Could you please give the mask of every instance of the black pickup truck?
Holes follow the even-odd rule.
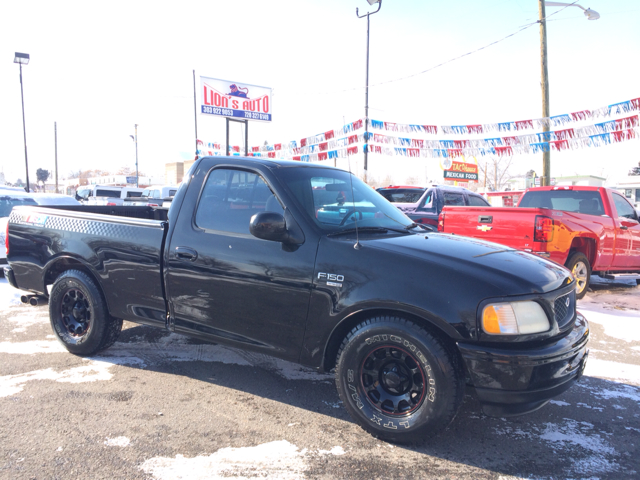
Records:
[[[114,344],[125,319],[240,348],[257,351],[325,371],[335,370],[338,394],[357,423],[376,436],[398,442],[417,441],[449,425],[462,402],[465,384],[474,389],[486,414],[504,416],[532,412],[569,387],[581,376],[587,359],[588,323],[576,310],[575,283],[567,269],[539,257],[486,242],[430,231],[416,224],[358,178],[342,170],[296,162],[218,157],[200,159],[191,167],[168,212],[150,207],[15,207],[9,219],[7,276],[12,286],[32,292],[31,304],[48,303],[53,332],[72,354],[91,355]]]

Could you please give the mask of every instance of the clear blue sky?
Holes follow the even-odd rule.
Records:
[[[138,123],[140,168],[147,174],[162,173],[166,162],[180,160],[180,152],[194,151],[192,69],[200,75],[271,87],[275,90],[273,124],[251,123],[249,144],[284,142],[332,129],[364,116],[365,47],[366,20],[356,18],[355,9],[372,9],[365,0],[317,0],[137,2],[22,1],[5,3],[0,28],[0,166],[10,181],[25,175],[18,66],[12,63],[15,51],[30,53],[32,62],[23,69],[30,173],[34,178],[36,168],[54,169],[53,121],[58,121],[58,147],[60,175],[82,168],[116,169],[134,164],[135,155],[130,136]],[[395,122],[445,125],[499,122],[541,117],[539,30],[536,25],[492,47],[412,79],[370,89],[370,118]],[[640,3],[636,0],[591,0],[578,2],[601,13],[598,21],[588,21],[575,6],[553,16],[548,24],[550,101],[552,115],[590,109],[640,96]],[[371,85],[413,74],[506,36],[537,19],[537,0],[440,1],[384,0],[381,11],[371,17]],[[618,176],[640,161],[640,140],[618,145],[552,154],[552,175],[585,174]],[[199,117],[200,138],[224,142],[224,119]],[[516,170],[541,169],[540,155],[518,159]],[[232,143],[241,144],[239,126],[232,131]],[[548,7],[548,15],[560,8]]]

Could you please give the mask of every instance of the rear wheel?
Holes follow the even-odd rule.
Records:
[[[570,256],[565,265],[572,273],[577,283],[576,286],[576,298],[581,299],[586,295],[590,281],[591,269],[589,261],[583,253],[576,252]]]
[[[93,280],[86,273],[76,270],[69,270],[60,275],[54,283],[50,293],[49,304],[50,320],[54,334],[69,352],[80,355],[90,355],[109,347],[114,343],[121,332],[123,321],[110,316],[101,293]]]
[[[421,441],[445,428],[454,418],[462,401],[464,390],[464,379],[457,355],[437,338],[413,322],[397,317],[375,317],[365,321],[352,330],[343,342],[338,354],[336,373],[336,381],[339,394],[349,413],[360,426],[378,438],[401,443]]]

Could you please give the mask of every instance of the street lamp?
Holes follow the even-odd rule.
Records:
[[[543,109],[542,116],[546,119],[550,117],[549,98],[549,89],[547,61],[546,15],[545,6],[562,6],[566,7],[571,6],[578,7],[582,9],[589,20],[596,20],[600,18],[599,14],[591,9],[587,9],[575,3],[553,2],[547,2],[543,0],[538,0],[539,6],[540,39],[541,47],[541,80]],[[543,172],[541,180],[541,186],[550,186],[550,148],[543,151]],[[543,122],[543,138],[546,140],[550,127],[548,122]]]
[[[366,77],[365,100],[365,143],[368,147],[368,134],[369,112],[368,100],[369,78],[369,37],[370,25],[369,16],[379,11],[381,7],[381,0],[366,0],[371,5],[378,3],[378,9],[360,16],[358,8],[356,8],[356,13],[359,18],[367,17],[367,38],[366,61]],[[368,149],[367,147],[364,152],[364,170],[365,182],[368,180]]]
[[[16,52],[14,59],[14,63],[18,63],[20,66],[20,74],[21,96],[22,105],[23,123],[23,131],[24,139],[25,157],[26,179],[26,186],[25,188],[26,192],[29,192],[29,185],[28,162],[26,136],[25,116],[24,109],[23,84],[22,77],[22,64],[27,65],[30,59],[29,54]]]
[[[137,139],[137,129],[138,125],[136,123],[135,126],[135,138],[134,135],[130,135],[135,144],[136,160],[136,186],[138,189],[139,185],[138,166],[138,160]]]

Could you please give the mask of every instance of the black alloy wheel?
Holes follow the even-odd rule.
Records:
[[[60,306],[60,311],[61,319],[66,329],[70,335],[77,338],[82,337],[86,334],[90,327],[92,313],[90,304],[83,292],[75,288],[70,288],[64,294]]]
[[[361,369],[361,377],[362,385],[367,394],[369,400],[375,408],[382,412],[394,415],[400,415],[410,413],[419,407],[424,399],[425,393],[425,374],[417,359],[408,352],[395,346],[385,345],[371,352],[365,359]]]
[[[109,313],[103,295],[94,280],[84,272],[77,270],[69,270],[62,273],[56,280],[51,289],[49,300],[49,310],[52,329],[57,338],[69,352],[79,355],[91,355],[114,344],[121,331],[123,320],[112,317]]]

